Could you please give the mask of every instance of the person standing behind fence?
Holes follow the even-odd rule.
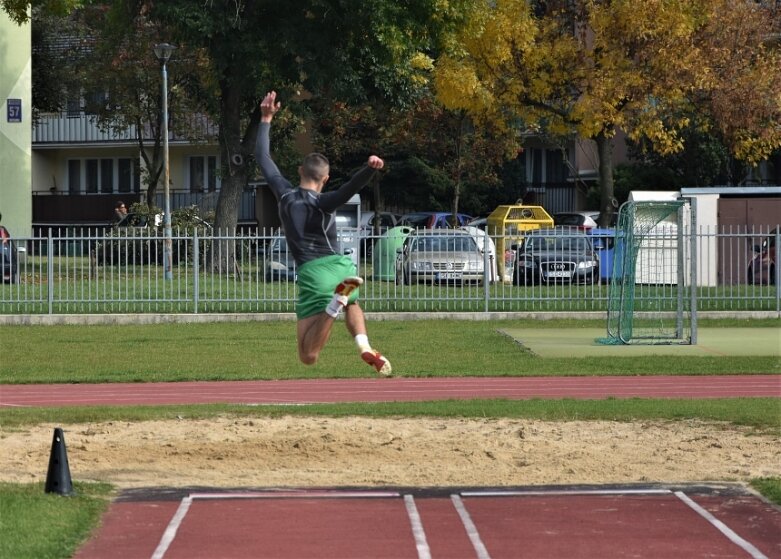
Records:
[[[117,201],[115,205],[113,214],[112,223],[116,225],[120,225],[124,221],[127,216],[127,209],[125,203],[121,201]]]
[[[357,274],[356,266],[349,257],[339,253],[336,230],[335,211],[368,184],[376,172],[383,168],[384,160],[374,155],[369,156],[366,165],[334,192],[321,193],[329,177],[330,167],[326,157],[318,153],[307,154],[299,168],[300,186],[295,187],[283,177],[270,155],[270,127],[273,117],[281,109],[281,103],[276,100],[276,91],[267,93],[260,105],[261,117],[255,148],[256,159],[264,176],[276,198],[283,231],[297,268],[299,292],[296,308],[297,320],[297,342],[299,359],[306,365],[315,364],[330,335],[334,321],[344,310],[347,329],[354,338],[361,358],[383,376],[391,376],[392,370],[390,362],[369,344],[364,314],[357,301],[359,288],[364,281]]]

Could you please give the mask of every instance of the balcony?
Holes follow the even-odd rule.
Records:
[[[97,125],[94,115],[88,114],[83,111],[78,112],[64,111],[60,113],[48,113],[40,115],[37,121],[33,126],[32,141],[33,147],[55,146],[60,147],[71,144],[81,145],[106,143],[119,144],[137,144],[137,126],[132,126],[120,131],[112,129],[103,129]],[[190,115],[186,124],[187,133],[186,137],[173,131],[169,132],[169,142],[185,143],[216,142],[219,128],[204,115]],[[144,141],[153,141],[152,135],[148,129],[144,131]]]
[[[97,126],[94,116],[81,112],[74,116],[67,112],[42,114],[33,127],[32,141],[33,145],[50,144],[69,144],[102,143],[106,142],[117,143],[135,143],[137,136],[137,128],[132,126],[120,132],[113,130],[103,130]]]

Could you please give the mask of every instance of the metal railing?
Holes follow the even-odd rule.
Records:
[[[3,283],[0,287],[0,314],[196,313],[293,313],[297,296],[296,271],[287,249],[278,250],[278,232],[267,230],[238,235],[233,232],[173,231],[173,279],[165,280],[162,262],[162,234],[147,228],[72,229],[16,240],[15,253],[3,251]],[[419,282],[404,278],[404,237],[368,235],[349,249],[358,255],[359,274],[366,279],[361,291],[361,306],[368,312],[562,312],[607,311],[610,274],[605,272],[608,245],[615,246],[615,239],[608,239],[596,253],[603,268],[591,281],[574,282],[562,277],[519,281],[514,254],[496,255],[486,237],[476,239],[481,260],[479,281],[462,281],[458,269],[445,269]],[[698,229],[694,240],[697,246],[697,311],[768,311],[781,317],[781,298],[779,294],[779,227],[748,230]],[[639,309],[664,297],[668,287],[663,282],[636,284],[635,296]],[[439,265],[432,260],[431,266],[448,266],[446,254]],[[518,243],[516,239],[506,241],[507,247]]]

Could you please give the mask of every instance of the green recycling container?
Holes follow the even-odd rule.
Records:
[[[372,279],[377,280],[395,281],[395,267],[397,255],[397,249],[403,246],[404,241],[410,233],[414,231],[413,227],[403,226],[398,226],[388,230],[385,234],[376,241],[373,250],[373,268]]]

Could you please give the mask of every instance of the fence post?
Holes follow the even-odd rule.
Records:
[[[781,317],[781,268],[778,267],[781,262],[781,244],[778,243],[781,241],[781,228],[776,227],[775,240],[776,257],[774,261],[776,263],[775,276],[773,279],[776,286],[776,313],[780,319]]]
[[[48,311],[49,314],[53,314],[54,284],[54,246],[51,227],[48,228],[47,247],[47,289]]]
[[[199,290],[199,241],[197,228],[194,228],[193,239],[193,293],[194,313],[198,314]]]
[[[484,312],[489,313],[490,293],[490,288],[492,272],[492,263],[489,256],[491,239],[486,232],[483,241],[483,248],[484,270],[483,278],[484,296]]]

